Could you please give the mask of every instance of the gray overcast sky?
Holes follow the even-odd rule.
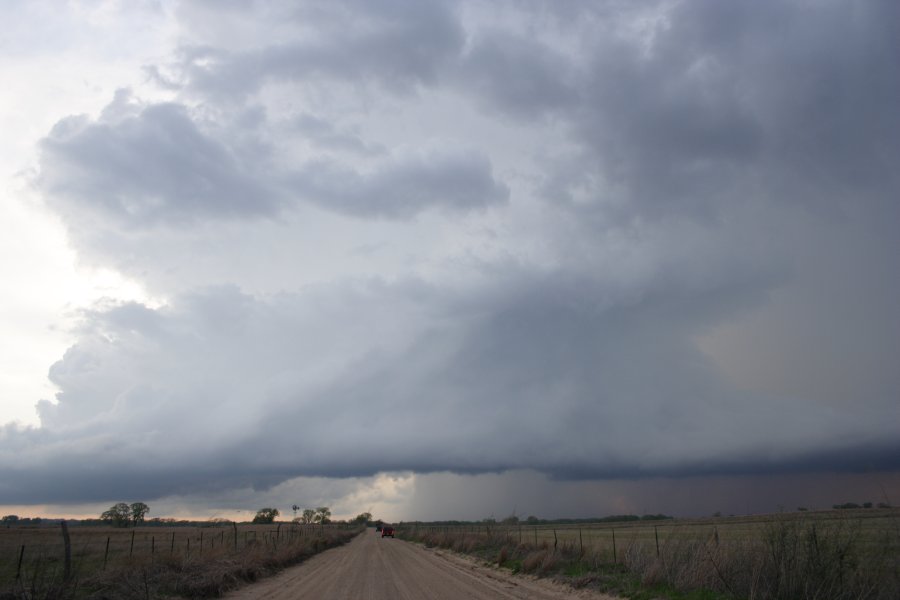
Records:
[[[0,509],[86,515],[114,501],[140,499],[174,515],[233,515],[265,505],[332,504],[343,517],[372,508],[387,518],[474,518],[511,511],[568,517],[623,512],[735,512],[900,497],[900,108],[900,5],[893,1],[449,1],[389,0],[58,2],[6,2],[0,71],[11,84],[0,96],[2,203],[0,207],[0,403]]]

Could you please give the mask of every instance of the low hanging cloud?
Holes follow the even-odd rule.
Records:
[[[142,497],[194,494],[250,486],[264,490],[296,476],[358,477],[393,471],[477,473],[532,468],[558,478],[623,478],[855,468],[861,463],[882,469],[900,468],[894,429],[881,412],[860,410],[819,411],[814,400],[786,401],[740,393],[718,379],[710,365],[689,343],[686,323],[724,301],[718,293],[688,306],[664,297],[649,297],[635,304],[599,305],[589,286],[528,279],[518,282],[522,295],[486,295],[481,303],[456,303],[452,292],[413,282],[390,286],[367,284],[307,290],[299,294],[257,299],[230,287],[209,289],[182,297],[160,310],[131,303],[86,314],[79,340],[51,370],[51,380],[60,388],[56,403],[40,403],[41,429],[4,431],[0,502],[99,501],[125,488]]]

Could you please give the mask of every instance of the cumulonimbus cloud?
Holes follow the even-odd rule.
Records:
[[[691,475],[793,469],[853,469],[867,461],[885,469],[897,467],[893,429],[877,411],[814,412],[815,400],[787,403],[730,389],[692,347],[684,327],[661,317],[667,311],[703,312],[703,305],[688,307],[660,296],[634,304],[597,305],[579,285],[545,294],[547,281],[520,281],[523,295],[490,295],[478,304],[426,300],[456,296],[413,282],[391,286],[356,284],[264,299],[225,286],[187,295],[160,309],[128,304],[86,314],[79,340],[50,371],[59,392],[56,403],[41,403],[42,428],[5,431],[0,471],[4,476],[0,501],[9,503],[60,500],[69,496],[85,502],[111,497],[121,485],[150,497],[250,486],[266,488],[296,476],[364,476],[386,471],[475,473],[530,468],[561,478],[629,478],[653,475]],[[719,293],[705,301],[721,303]]]

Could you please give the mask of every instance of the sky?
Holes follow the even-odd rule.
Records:
[[[155,516],[244,518],[263,506],[330,506],[339,519],[367,511],[388,520],[598,516],[621,513],[738,514],[857,502],[900,502],[900,142],[900,5],[893,1],[512,0],[94,1],[6,0],[0,49],[0,428],[0,513],[93,517],[114,502],[145,501]]]

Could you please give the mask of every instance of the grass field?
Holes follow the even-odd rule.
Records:
[[[618,524],[544,526],[506,528],[506,534],[521,541],[530,534],[530,541],[545,542],[575,545],[612,554],[614,535],[617,551],[636,546],[655,552],[658,539],[660,548],[689,541],[718,541],[720,545],[741,544],[760,539],[774,523],[816,523],[825,531],[841,528],[852,528],[858,537],[877,548],[887,545],[886,550],[896,552],[900,550],[897,546],[900,514],[891,510],[861,510],[857,511],[831,511],[701,519],[630,522]],[[893,531],[893,536],[885,536]]]
[[[568,578],[572,583],[588,585],[632,598],[655,597],[661,598],[810,599],[835,600],[844,598],[890,600],[900,597],[900,509],[863,509],[685,520],[675,520],[569,525],[510,525],[431,526],[426,524],[406,524],[400,534],[406,538],[477,555],[513,568],[540,575]]]
[[[166,573],[180,577],[181,592],[191,596],[189,579],[203,580],[202,585],[227,588],[229,581],[252,580],[259,574],[299,560],[318,551],[345,541],[359,531],[335,526],[280,524],[267,525],[236,525],[117,528],[69,526],[71,557],[68,583],[62,587],[65,573],[65,553],[61,526],[0,528],[0,598],[35,598],[90,597],[91,588],[117,586],[123,577],[139,573],[148,591],[152,581],[154,589],[166,589],[170,582],[163,581]],[[126,591],[120,597],[130,597]]]

